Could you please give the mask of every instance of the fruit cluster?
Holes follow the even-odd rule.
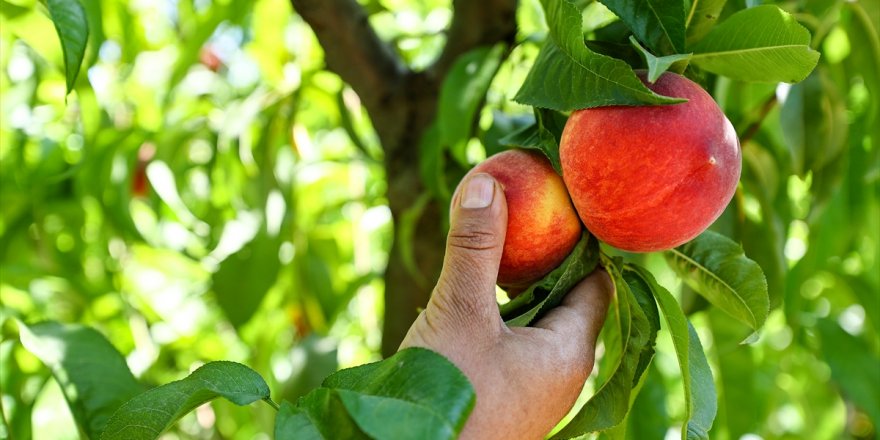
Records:
[[[561,178],[541,152],[510,150],[494,155],[474,168],[470,173],[488,173],[498,181],[504,190],[508,206],[508,225],[498,280],[502,287],[524,287],[541,278],[561,263],[576,244],[581,234],[581,222],[598,239],[619,249],[632,252],[649,252],[670,249],[691,240],[705,230],[720,216],[735,192],[741,169],[741,151],[734,128],[710,95],[695,83],[680,75],[666,73],[652,84],[641,77],[648,87],[660,95],[685,98],[687,102],[665,106],[611,106],[579,110],[572,113],[563,131],[559,150],[562,172]]]

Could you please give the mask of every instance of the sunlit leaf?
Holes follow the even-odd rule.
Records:
[[[460,56],[454,63],[441,86],[438,104],[437,123],[441,143],[448,148],[461,165],[468,165],[465,148],[468,140],[471,136],[479,105],[484,102],[487,90],[499,67],[505,47],[502,43],[491,47],[479,47]]]
[[[690,242],[666,252],[666,256],[672,268],[692,287],[713,304],[756,331],[762,327],[767,317],[769,309],[769,299],[766,281],[761,269],[756,263],[745,256],[740,246],[721,234],[711,231],[706,231]]]
[[[796,83],[804,79],[813,70],[819,58],[819,53],[810,48],[810,33],[791,16],[774,5],[764,5],[746,9],[736,13],[714,28],[696,45],[692,48],[693,54],[691,62],[708,71],[735,79],[747,81]]]
[[[246,366],[234,362],[219,361],[206,364],[196,370],[186,378],[154,388],[133,398],[120,407],[108,422],[101,439],[106,440],[127,440],[156,439],[179,419],[197,407],[218,397],[222,397],[237,405],[241,406],[269,398],[269,388],[260,375]]]
[[[667,104],[678,103],[680,99],[659,96],[647,89],[623,61],[595,53],[586,47],[581,32],[581,14],[569,0],[543,0],[542,3],[550,31],[550,35],[523,84],[514,99],[523,104],[563,111],[609,105]]]
[[[21,343],[52,370],[53,375],[58,382],[77,424],[92,438],[98,438],[115,411],[129,399],[142,392],[143,388],[135,379],[122,356],[101,333],[89,327],[51,322],[45,322],[31,325],[19,324]]]
[[[82,64],[89,35],[89,28],[85,10],[78,0],[46,0],[47,7],[61,42],[65,67],[67,93],[70,93],[73,89]]]
[[[698,336],[692,326],[683,313],[678,303],[666,289],[659,285],[649,272],[639,266],[631,265],[627,269],[632,271],[649,286],[661,309],[673,342],[681,371],[686,404],[685,425],[682,429],[682,439],[709,439],[708,434],[717,413],[717,396],[711,371]]]

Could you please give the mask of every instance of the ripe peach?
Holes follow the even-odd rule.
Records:
[[[472,169],[469,174],[486,173],[494,177],[503,188],[508,207],[508,223],[497,283],[502,287],[523,288],[538,280],[558,266],[572,250],[580,238],[582,227],[574,210],[561,177],[556,173],[547,159],[541,153],[523,150],[509,150],[494,155]]]
[[[741,171],[741,151],[734,128],[710,95],[695,83],[680,75],[665,72],[654,84],[648,84],[641,73],[642,82],[658,94],[689,99],[686,103],[663,106],[610,106],[575,111],[568,120],[561,139],[560,154],[564,180],[576,209],[585,226],[599,239],[620,249],[633,252],[647,252],[669,249],[691,240],[711,225],[720,215],[734,194]]]

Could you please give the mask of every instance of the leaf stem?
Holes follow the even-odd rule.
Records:
[[[271,406],[275,411],[279,411],[280,410],[280,406],[271,399],[271,397],[268,397],[267,395],[267,397],[263,399],[263,400]]]

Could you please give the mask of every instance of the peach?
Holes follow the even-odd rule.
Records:
[[[691,240],[707,228],[719,217],[734,194],[741,171],[741,152],[735,130],[711,96],[697,84],[679,74],[665,73],[653,84],[648,84],[643,73],[639,77],[651,89],[661,95],[686,98],[688,102],[664,106],[608,106],[574,111],[564,129],[560,145],[560,156],[564,180],[576,209],[585,226],[599,239],[622,250],[634,252],[646,252],[670,249]]]
[[[562,179],[554,170],[547,158],[538,152],[522,150],[508,150],[492,156],[472,169],[469,174],[486,173],[494,177],[503,188],[508,208],[508,223],[497,282],[502,287],[523,288],[540,279],[559,265],[572,250],[580,238],[582,226],[572,205]]]

